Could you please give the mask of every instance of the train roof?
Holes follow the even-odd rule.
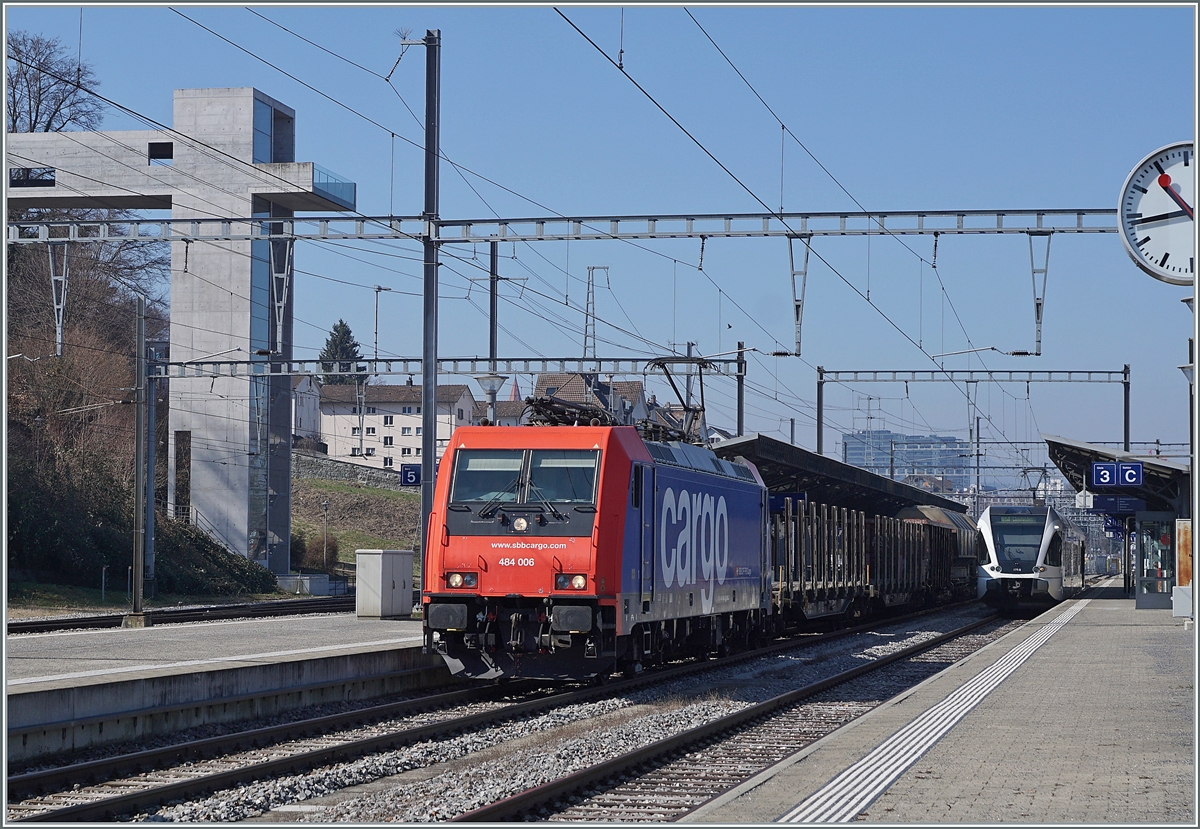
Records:
[[[753,434],[713,444],[712,451],[720,457],[728,459],[743,457],[755,466],[771,492],[804,492],[810,500],[882,515],[894,515],[905,507],[926,506],[938,507],[948,513],[966,513],[965,505],[922,489],[893,480],[763,435]]]
[[[739,479],[752,483],[757,482],[753,471],[745,465],[716,456],[713,452],[702,447],[679,442],[659,442],[645,441],[646,448],[657,463],[692,469],[698,471]]]

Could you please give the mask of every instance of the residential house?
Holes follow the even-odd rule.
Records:
[[[497,400],[496,405],[496,425],[503,426],[511,426],[524,425],[528,419],[528,405],[522,400],[511,400],[501,401]],[[474,407],[473,423],[478,425],[482,419],[487,417],[487,400],[475,402]]]
[[[401,464],[422,462],[422,428],[421,387],[413,385],[366,385],[361,411],[355,384],[323,386],[321,390],[321,433],[331,458],[373,467],[398,469]],[[475,401],[468,385],[451,384],[437,386],[437,445],[439,458],[455,428],[472,423]]]
[[[613,413],[617,422],[632,425],[648,417],[649,413],[642,381],[605,381],[595,374],[563,373],[545,373],[538,375],[533,397],[554,397],[567,402],[597,406]]]
[[[321,412],[320,407],[321,383],[313,375],[298,375],[292,377],[292,418],[293,442],[306,439],[316,441],[321,440]]]

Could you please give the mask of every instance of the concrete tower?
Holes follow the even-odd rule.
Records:
[[[290,243],[248,240],[172,242],[170,360],[177,363],[211,358],[262,361],[265,369],[258,376],[177,378],[170,380],[169,505],[175,516],[193,521],[225,546],[282,574],[289,571],[291,424],[291,383],[289,377],[270,373],[270,362],[292,359],[293,281]],[[295,162],[295,111],[252,88],[175,90],[173,130],[8,134],[10,207],[115,208],[137,210],[170,209],[173,219],[250,218],[287,219],[299,211],[337,212],[355,208],[355,185],[308,162]]]

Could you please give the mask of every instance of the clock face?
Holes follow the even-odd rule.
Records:
[[[1120,222],[1124,247],[1137,265],[1156,278],[1174,285],[1191,286],[1194,280],[1195,229],[1194,212],[1195,157],[1193,142],[1180,142],[1162,148],[1149,156],[1130,172],[1122,191],[1119,208]]]

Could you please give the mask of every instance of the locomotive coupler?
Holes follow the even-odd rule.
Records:
[[[523,615],[519,612],[515,612],[510,615],[510,622],[511,626],[508,647],[512,652],[523,652],[525,648],[524,641],[524,632],[521,626],[523,619]]]

